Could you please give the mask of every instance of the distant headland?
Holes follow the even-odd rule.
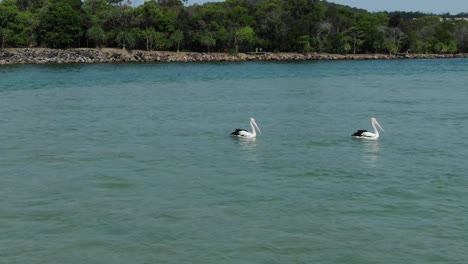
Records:
[[[261,61],[303,61],[326,60],[377,60],[400,59],[424,59],[447,58],[468,58],[468,53],[450,54],[413,54],[409,53],[393,54],[345,54],[311,53],[298,53],[290,52],[286,53],[262,52],[240,53],[236,54],[222,53],[173,52],[165,51],[155,51],[131,50],[108,48],[97,49],[87,48],[63,49],[33,48],[12,48],[0,50],[0,65],[23,64],[56,64],[79,63],[111,63],[134,62],[224,62]]]

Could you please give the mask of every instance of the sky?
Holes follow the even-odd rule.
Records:
[[[464,12],[468,13],[468,0],[331,0],[328,2],[333,2],[338,4],[347,5],[353,7],[361,8],[372,12],[379,11],[418,11],[426,13],[431,13],[438,14],[447,13],[456,14]]]
[[[329,0],[329,2],[360,8],[373,12],[380,11],[418,11],[428,13],[440,14],[445,13],[457,14],[463,12],[468,13],[468,0]],[[222,0],[188,0],[188,5],[198,4],[202,4],[206,2],[211,2],[220,1]],[[145,0],[133,0],[134,3],[143,3]]]

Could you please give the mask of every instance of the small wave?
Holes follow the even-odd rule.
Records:
[[[400,105],[413,105],[418,104],[418,101],[412,100],[399,100],[396,99],[392,100],[383,100],[382,102],[384,103]]]
[[[131,187],[132,185],[133,184],[125,183],[120,183],[114,182],[112,183],[102,183],[99,185],[103,188],[110,189],[127,189]]]

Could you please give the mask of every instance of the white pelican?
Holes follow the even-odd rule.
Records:
[[[370,132],[369,132],[366,130],[359,130],[356,132],[351,135],[356,138],[367,139],[378,139],[379,137],[379,132],[377,128],[378,128],[384,132],[384,130],[378,122],[376,118],[373,117],[369,120],[371,120],[371,123],[374,129],[374,133]]]
[[[229,135],[231,135],[236,136],[242,138],[255,138],[256,136],[256,129],[261,133],[261,131],[256,123],[254,118],[250,118],[250,123],[252,130],[252,132],[248,132],[247,130],[243,129],[237,129]]]

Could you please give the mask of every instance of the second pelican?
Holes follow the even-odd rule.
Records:
[[[378,128],[384,132],[384,130],[378,122],[376,118],[372,117],[371,119],[371,123],[373,127],[374,131],[373,133],[366,130],[359,130],[351,135],[356,138],[367,139],[378,139],[379,137],[379,132],[377,128]]]
[[[254,118],[250,118],[250,123],[252,130],[252,132],[250,132],[244,129],[237,129],[229,135],[236,136],[242,138],[255,138],[256,136],[256,128],[262,135],[261,131],[256,123]]]

